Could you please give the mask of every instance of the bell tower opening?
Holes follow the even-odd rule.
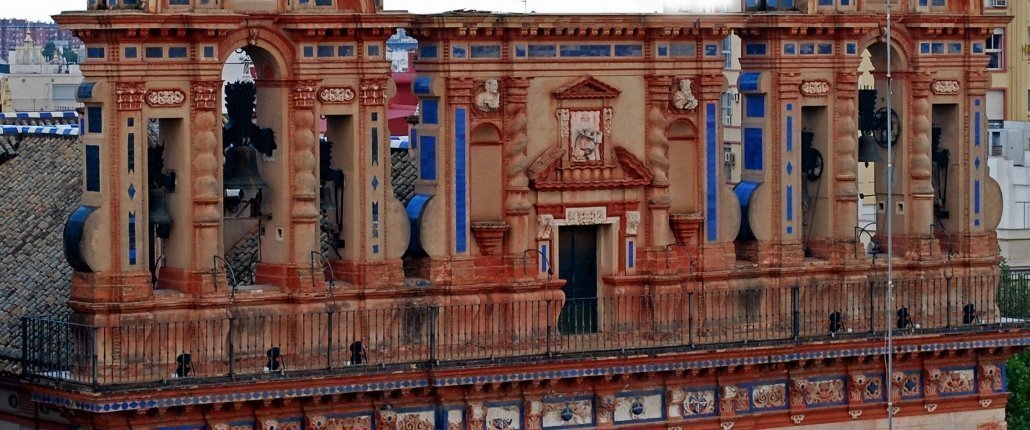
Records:
[[[223,67],[223,100],[222,131],[223,173],[222,177],[223,195],[223,267],[219,267],[218,257],[214,261],[216,271],[226,270],[230,287],[259,284],[257,266],[261,261],[281,259],[282,247],[276,244],[284,239],[286,232],[281,225],[288,209],[281,204],[283,175],[279,158],[277,140],[285,122],[287,94],[278,83],[280,76],[274,57],[262,48],[251,45],[231,53]]]

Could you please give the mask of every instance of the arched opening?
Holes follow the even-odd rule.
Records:
[[[904,233],[907,205],[902,180],[904,176],[907,147],[905,111],[906,84],[895,75],[888,90],[887,65],[888,48],[890,52],[890,67],[892,72],[904,71],[907,67],[905,58],[899,49],[884,42],[875,42],[862,53],[863,60],[860,66],[858,119],[859,129],[858,151],[859,171],[858,220],[856,234],[869,254],[875,255],[886,251],[886,217],[891,215],[894,234]],[[888,189],[888,162],[893,165],[893,181]],[[890,197],[892,207],[888,207],[888,193]],[[892,149],[888,153],[888,141]]]
[[[222,178],[223,192],[223,254],[226,265],[230,268],[228,281],[234,286],[253,285],[259,283],[257,267],[260,262],[282,262],[286,257],[284,247],[278,245],[286,233],[283,226],[288,224],[288,196],[283,185],[288,178],[278,157],[279,140],[285,139],[284,126],[286,122],[288,95],[282,83],[281,68],[275,56],[265,48],[249,45],[231,53],[223,66],[222,150],[223,154]]]

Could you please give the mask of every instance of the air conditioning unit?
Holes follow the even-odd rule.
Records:
[[[736,154],[732,152],[724,152],[724,163],[727,164],[734,164],[735,162],[735,156]]]
[[[1007,7],[1007,0],[991,0],[992,2],[993,7],[1002,8]]]

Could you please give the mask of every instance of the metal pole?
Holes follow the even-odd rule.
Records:
[[[887,80],[886,115],[886,138],[888,143],[887,152],[887,187],[888,191],[887,200],[887,232],[888,236],[887,295],[888,312],[886,312],[887,339],[886,364],[887,369],[886,380],[888,430],[893,430],[893,398],[892,394],[893,360],[893,331],[889,311],[894,309],[893,290],[893,198],[894,171],[893,166],[893,133],[891,121],[892,117],[892,98],[893,94],[891,69],[892,65],[892,26],[891,22],[892,0],[887,0],[886,5],[886,54],[887,65],[886,76]]]

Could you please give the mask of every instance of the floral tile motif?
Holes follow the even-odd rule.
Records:
[[[485,422],[486,430],[518,430],[522,429],[522,412],[520,406],[516,403],[508,402],[506,403],[490,403],[486,404],[486,413]]]
[[[755,384],[752,389],[752,399],[753,407],[760,410],[769,409],[787,408],[787,389],[786,382],[778,382],[767,384]]]
[[[828,379],[815,379],[809,380],[808,387],[808,392],[805,401],[807,406],[828,406],[832,405],[843,404],[845,400],[845,381],[843,377],[833,377]]]
[[[976,384],[976,378],[975,369],[969,368],[962,368],[960,369],[954,369],[942,370],[940,373],[940,378],[938,382],[938,391],[941,396],[969,394],[975,392]]]
[[[867,384],[861,395],[863,401],[883,401],[885,397],[884,394],[884,386],[882,374],[876,373],[878,374],[866,374]]]

